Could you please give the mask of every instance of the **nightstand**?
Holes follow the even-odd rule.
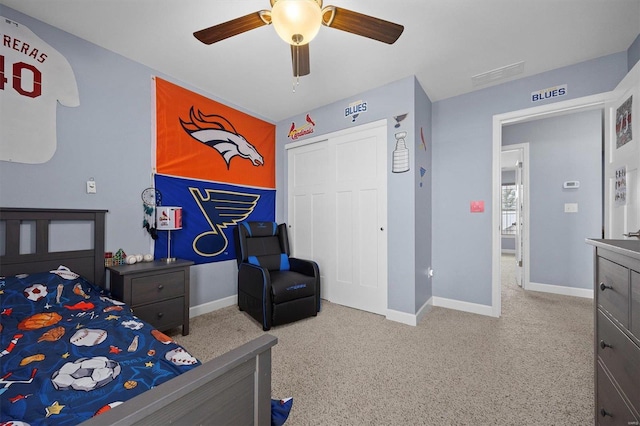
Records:
[[[182,335],[189,335],[189,295],[190,267],[195,262],[179,259],[174,262],[168,263],[163,261],[145,262],[128,265],[111,266],[107,268],[110,275],[110,291],[115,298],[129,304],[137,317],[149,323],[161,331],[167,330],[182,325]]]

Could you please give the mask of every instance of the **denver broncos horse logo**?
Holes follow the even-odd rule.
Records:
[[[256,148],[237,132],[234,126],[226,119],[219,115],[206,115],[198,110],[196,114],[192,106],[189,113],[191,121],[187,122],[180,119],[181,124],[184,130],[192,137],[202,143],[217,150],[223,157],[229,170],[231,160],[237,156],[251,161],[254,166],[260,166],[264,164],[263,158]]]

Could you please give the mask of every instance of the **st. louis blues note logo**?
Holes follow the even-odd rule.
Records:
[[[188,188],[210,226],[212,230],[203,232],[196,236],[193,241],[193,250],[202,257],[214,257],[224,252],[228,245],[228,239],[222,230],[244,220],[252,213],[258,203],[261,195],[220,190],[206,189],[203,195],[199,188]]]
[[[214,149],[220,153],[226,162],[228,170],[229,169],[231,160],[237,156],[244,159],[248,159],[255,166],[262,166],[264,162],[263,158],[256,148],[243,137],[228,120],[219,115],[206,115],[199,111],[195,112],[193,107],[190,108],[190,122],[179,119],[184,130],[193,138]]]

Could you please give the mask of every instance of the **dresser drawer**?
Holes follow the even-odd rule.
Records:
[[[597,339],[596,340],[598,356],[614,377],[621,389],[632,402],[639,406],[635,408],[640,409],[640,348],[633,343],[617,326],[598,309]]]
[[[629,269],[598,256],[598,262],[596,290],[596,302],[604,309],[613,315],[625,328],[629,328]]]
[[[630,321],[631,325],[630,325],[629,329],[638,341],[640,342],[640,273],[632,271],[631,276],[631,284]]]
[[[151,304],[140,306],[133,309],[134,314],[139,318],[151,324],[158,329],[162,331],[175,327],[183,323],[184,309],[184,298],[180,296],[180,298],[168,300]]]
[[[596,417],[596,424],[601,425],[628,425],[637,424],[637,419],[622,397],[618,392],[606,373],[600,363],[598,363],[597,380],[597,395],[595,415]]]
[[[185,293],[185,283],[184,272],[181,270],[167,273],[161,273],[153,275],[147,275],[132,279],[132,285],[131,289],[132,293],[132,306],[154,302],[160,300],[183,296]]]

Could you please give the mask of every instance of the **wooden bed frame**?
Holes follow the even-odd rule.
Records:
[[[278,341],[273,335],[265,334],[204,364],[154,388],[98,416],[85,421],[82,425],[89,426],[109,424],[114,425],[204,424],[261,425],[271,424],[271,349]],[[4,222],[4,252],[0,256],[0,275],[5,276],[21,273],[35,273],[55,269],[62,264],[99,285],[105,287],[104,251],[106,210],[6,208],[0,207],[0,222]],[[93,226],[93,248],[84,250],[49,252],[49,224],[53,222],[91,222]],[[26,254],[20,254],[20,223],[35,223],[35,252]]]

